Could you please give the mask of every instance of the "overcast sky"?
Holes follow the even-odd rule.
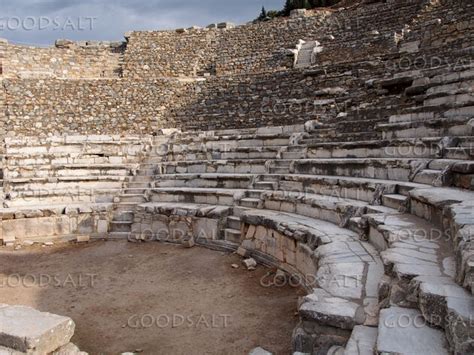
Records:
[[[240,24],[251,20],[258,16],[262,5],[269,9],[281,9],[285,0],[115,0],[0,0],[0,37],[19,43],[45,45],[52,44],[57,38],[65,38],[75,40],[122,40],[125,32],[133,30],[146,30],[171,29],[195,25],[205,26],[211,23],[228,21]]]

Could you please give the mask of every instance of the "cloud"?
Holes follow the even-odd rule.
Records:
[[[269,9],[280,9],[283,5],[284,0],[263,0],[259,1],[251,0],[158,0],[118,0],[113,2],[105,0],[85,0],[81,1],[73,0],[0,0],[2,11],[0,18],[0,37],[19,43],[45,45],[52,44],[57,38],[66,38],[74,40],[122,40],[125,32],[133,30],[156,30],[171,29],[195,25],[202,26],[218,22],[228,21],[240,24],[247,22],[257,17],[262,5]]]

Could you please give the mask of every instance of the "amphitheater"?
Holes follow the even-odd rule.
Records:
[[[305,293],[298,298],[295,328],[287,337],[291,354],[474,354],[474,92],[474,2],[467,0],[390,0],[356,2],[345,7],[293,11],[290,17],[238,26],[226,23],[168,31],[142,31],[126,33],[124,42],[74,42],[60,39],[50,48],[34,48],[0,41],[0,118],[2,174],[0,248],[0,275],[7,268],[5,257],[39,246],[39,254],[52,244],[71,249],[83,241],[92,252],[96,243],[134,245],[142,249],[171,244],[177,251],[198,250],[236,255],[250,265],[254,259],[260,268],[274,268],[282,278],[299,277]],[[43,313],[7,298],[0,301],[0,354],[83,354],[70,342],[75,329],[82,325],[69,317]],[[255,348],[250,354],[271,354],[272,349]],[[341,284],[330,281],[341,277],[355,282]],[[227,353],[248,354],[251,348]]]

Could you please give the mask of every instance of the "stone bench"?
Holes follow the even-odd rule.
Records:
[[[5,179],[30,178],[76,177],[93,176],[106,176],[110,175],[115,176],[124,176],[133,175],[133,172],[139,169],[139,164],[124,164],[120,165],[112,164],[60,164],[56,165],[27,166],[15,167],[8,166],[4,167],[4,171]]]
[[[240,128],[219,130],[209,131],[196,131],[194,137],[203,138],[210,138],[214,137],[219,138],[223,137],[244,136],[250,137],[251,136],[275,136],[290,135],[294,133],[304,132],[305,128],[303,124],[298,125],[276,126],[263,127],[255,128]],[[174,139],[184,138],[185,139],[189,139],[189,135],[188,132],[176,132],[173,136]]]
[[[406,122],[402,122],[383,124],[379,124],[376,128],[383,133],[383,138],[388,140],[397,139],[421,137],[434,137],[457,136],[472,136],[474,132],[474,123],[471,118],[457,117],[459,118],[435,118],[427,120]]]
[[[297,174],[342,176],[421,183],[436,186],[447,186],[452,183],[451,178],[455,179],[455,183],[464,186],[472,181],[472,160],[444,159],[402,158],[347,158],[345,159],[288,159],[266,160],[217,160],[165,162],[159,163],[155,166],[139,171],[139,175],[174,174],[207,173],[248,174]]]
[[[213,204],[208,204],[152,202],[138,205],[136,209],[132,226],[129,240],[134,241],[156,241],[176,243],[188,243],[189,247],[195,243],[209,246],[213,244],[219,247],[219,243],[225,248],[224,236],[223,232],[225,227],[226,217],[233,213],[231,206],[224,206]],[[193,244],[189,245],[190,240]]]
[[[474,329],[470,323],[474,308],[474,300],[471,293],[455,283],[456,269],[456,258],[450,240],[446,240],[443,232],[434,225],[414,216],[406,214],[386,214],[382,217],[378,215],[365,216],[368,220],[371,227],[369,239],[373,245],[377,246],[384,264],[386,276],[381,284],[379,299],[401,307],[416,308],[420,310],[426,323],[434,327],[440,327],[445,329],[447,339],[455,353],[469,353],[472,349],[472,338],[474,334]]]
[[[474,196],[472,192],[468,192],[456,189],[441,189],[433,188],[431,189],[416,189],[410,192],[410,198],[411,202],[410,207],[412,214],[429,221],[436,223],[447,236],[454,251],[456,266],[456,274],[455,278],[458,284],[464,287],[474,294],[474,269],[473,265],[474,257],[473,249],[474,237]]]
[[[105,237],[108,231],[108,227],[112,211],[112,204],[75,204],[59,205],[47,205],[6,208],[0,209],[1,220],[0,221],[1,231],[0,238],[3,244],[12,245],[29,241],[45,242],[59,240],[67,241],[74,240],[79,236],[85,235],[90,236],[98,236]]]
[[[277,159],[286,146],[272,146],[260,147],[262,146],[250,147],[234,146],[220,145],[222,146],[202,147],[194,149],[178,150],[173,147],[173,151],[169,151],[165,154],[151,160],[150,162],[158,163],[162,161],[178,161],[201,160],[231,160],[254,159]]]
[[[15,190],[7,193],[7,197],[3,202],[4,207],[15,207],[22,206],[58,204],[79,203],[113,203],[115,197],[121,194],[123,190],[121,185],[114,188],[111,186],[107,187],[91,186],[76,185],[72,186],[59,188],[59,187],[48,188],[47,186],[36,189],[27,189],[22,191]]]
[[[258,159],[253,159],[251,160],[217,160],[209,161],[205,160],[201,161],[165,162],[157,164],[155,169],[151,169],[151,171],[145,173],[153,175],[156,173],[172,174],[177,173],[177,174],[186,173],[227,173],[238,174],[245,173],[262,174],[268,172],[265,165],[268,160]]]
[[[271,191],[305,192],[364,201],[369,203],[380,202],[381,196],[385,194],[399,194],[408,197],[408,191],[415,188],[428,188],[430,185],[396,181],[338,176],[286,174],[206,174],[164,174],[154,176],[150,186],[161,188],[181,187],[200,188],[247,189]]]
[[[379,159],[306,159],[296,160],[292,165],[290,172],[300,174],[347,176],[407,182],[412,182],[437,186],[445,186],[451,184],[449,176],[443,173],[448,172],[451,164],[455,163],[453,170],[456,174],[467,175],[471,180],[471,161],[454,161],[434,160],[403,158],[381,158]]]
[[[154,187],[158,188],[165,187],[192,187],[207,188],[216,187],[228,189],[243,189],[250,188],[252,181],[258,177],[258,175],[246,174],[164,174],[160,175],[153,176],[153,180],[150,184]]]
[[[323,348],[328,345],[345,344],[351,335],[351,331],[357,324],[376,325],[377,319],[377,284],[383,273],[383,266],[374,248],[367,243],[360,241],[357,234],[324,221],[296,214],[265,210],[250,210],[242,213],[242,244],[254,257],[272,260],[283,269],[296,270],[309,285],[312,292],[301,300],[299,310],[301,320],[293,335],[293,350],[305,353],[312,350],[316,343]]]

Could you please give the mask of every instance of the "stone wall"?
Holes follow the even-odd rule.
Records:
[[[186,106],[176,113],[176,121],[179,127],[186,129],[229,129],[237,127],[256,127],[302,123],[314,119],[322,118],[346,110],[348,105],[356,105],[358,92],[354,87],[357,81],[349,75],[332,77],[333,75],[309,76],[299,71],[292,71],[241,76],[212,77],[196,84],[198,88],[196,97]],[[338,101],[334,98],[339,95]],[[192,121],[187,119],[193,117]]]
[[[184,130],[198,129],[202,130],[285,125],[289,123],[303,123],[309,120],[326,118],[356,107],[376,94],[375,89],[367,89],[364,85],[364,78],[354,78],[350,67],[341,66],[334,72],[313,76],[297,70],[241,76],[216,76],[194,80],[163,79],[139,80],[77,80],[73,81],[28,79],[3,81],[8,94],[8,122],[6,130],[11,135],[40,135],[69,133],[90,134],[151,134],[161,128],[180,128]]]
[[[33,79],[13,80],[5,79],[4,84],[7,90],[8,110],[8,122],[6,130],[10,135],[45,135],[52,134],[61,135],[65,133],[92,134],[121,134],[125,132],[134,132],[138,134],[152,133],[162,127],[172,127],[176,125],[169,114],[180,107],[180,102],[184,102],[193,95],[184,93],[188,90],[192,90],[193,84],[172,79],[158,79],[146,81],[129,81],[109,79],[85,80]]]
[[[402,88],[381,89],[370,84],[412,68],[396,64],[406,56],[413,65],[416,58],[442,42],[445,53],[452,44],[458,49],[472,46],[471,21],[472,6],[466,3],[463,9],[448,2],[429,3],[421,0],[403,0],[382,2],[341,10],[311,12],[288,19],[280,19],[237,27],[196,29],[155,32],[133,32],[127,35],[127,45],[100,43],[93,44],[59,41],[54,48],[33,48],[10,45],[0,41],[0,63],[3,54],[3,86],[6,93],[4,108],[7,124],[6,133],[22,135],[77,133],[82,134],[150,134],[160,128],[211,129],[281,125],[332,116],[360,107],[396,105],[401,108],[400,96]],[[319,40],[322,48],[312,68],[304,70],[293,69],[289,49],[295,47],[299,39]],[[435,21],[439,16],[443,19],[441,26]],[[409,25],[411,31],[403,31],[405,24]],[[433,51],[429,55],[439,55],[441,50]],[[430,31],[423,31],[426,23]]]
[[[312,16],[297,17],[286,19],[275,19],[269,22],[249,24],[220,33],[216,67],[217,75],[224,75],[245,74],[285,70],[293,65],[293,58],[289,57],[289,49],[295,48],[299,40],[309,40],[313,38],[316,30],[320,28],[325,18],[329,15],[328,10],[312,13]]]
[[[288,18],[277,18],[267,22],[252,23],[237,27],[224,29],[212,28],[169,31],[151,31],[133,32],[129,34],[124,66],[124,76],[135,78],[170,76],[222,75],[248,74],[286,70],[293,65],[290,49],[294,49],[300,40],[317,40],[322,43],[323,51],[319,56],[318,63],[349,61],[358,60],[397,50],[395,33],[401,32],[405,24],[410,22],[422,7],[423,0],[401,0],[375,3],[342,11],[328,10],[311,11]],[[380,22],[380,15],[385,19]]]
[[[141,78],[178,77],[190,77],[215,72],[215,59],[217,51],[217,44],[216,39],[218,35],[218,30],[202,29],[193,29],[184,31],[154,31],[133,32],[128,35],[127,40],[127,48],[124,59],[124,77],[135,79]]]
[[[123,42],[75,42],[64,40],[56,42],[55,46],[44,48],[25,46],[13,44],[3,43],[4,59],[2,60],[2,77],[13,78],[60,78],[67,79],[90,78],[118,78],[121,74],[121,62],[123,54],[124,46]]]
[[[232,28],[191,28],[186,30],[182,29],[174,31],[143,31],[130,33],[127,38],[128,42],[124,63],[124,77],[137,78],[171,76],[185,76],[222,75],[268,71],[274,71],[287,68],[288,61],[287,54],[284,49],[294,48],[299,39],[311,36],[311,31],[318,27],[326,13],[317,16],[301,17],[286,19],[276,19],[269,22],[245,25]]]

